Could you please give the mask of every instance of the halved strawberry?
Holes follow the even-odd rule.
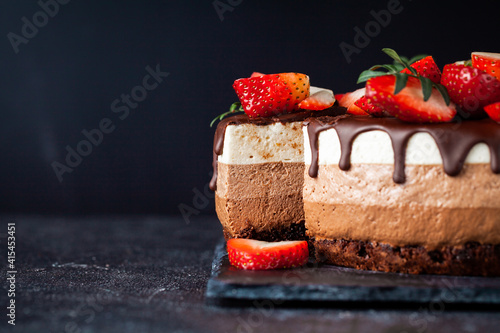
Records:
[[[478,52],[474,52],[471,54],[472,66],[484,71],[495,77],[500,80],[500,53]]]
[[[358,106],[355,105],[355,102],[359,99],[364,96],[365,92],[365,88],[361,88],[351,92],[345,93],[343,97],[339,101],[339,105],[347,108],[347,113],[349,113],[355,115],[369,115],[365,111]]]
[[[237,238],[227,240],[227,249],[230,263],[240,269],[255,270],[277,269],[298,267],[307,263],[309,256],[308,246],[307,241],[295,241],[267,242],[250,239],[241,239]]]
[[[484,106],[500,101],[500,82],[493,76],[479,69],[464,65],[456,64],[449,64],[444,66],[442,75],[441,84],[447,88],[450,98],[456,104],[465,112],[474,117],[484,116],[483,110]]]
[[[485,106],[484,109],[491,119],[497,122],[500,122],[500,102],[496,102],[498,103],[495,103]]]
[[[366,95],[368,102],[382,108],[392,115],[404,121],[421,123],[432,122],[447,122],[452,120],[456,114],[456,109],[453,103],[447,106],[442,96],[436,88],[432,88],[432,92],[430,98],[424,102],[422,88],[419,78],[409,77],[406,86],[398,94],[394,95],[395,85],[395,75],[386,75],[372,78],[371,78],[367,81],[366,88]]]
[[[354,104],[370,115],[377,117],[381,117],[385,114],[383,109],[373,104],[369,103],[368,102],[366,96],[363,96],[357,100]]]
[[[441,77],[441,72],[435,62],[431,55],[417,61],[410,65],[413,69],[414,67],[420,76],[428,78],[435,83],[440,83]],[[406,69],[401,70],[401,73],[411,74],[410,69],[404,68]]]
[[[323,110],[328,108],[334,105],[335,99],[333,92],[329,90],[321,90],[312,94],[301,102],[299,104],[299,108],[309,110]]]
[[[296,73],[283,73],[279,74],[271,74],[239,79],[234,82],[233,86],[245,112],[250,117],[266,117],[291,112],[298,109],[298,104],[303,100],[309,96],[309,79],[307,75]]]

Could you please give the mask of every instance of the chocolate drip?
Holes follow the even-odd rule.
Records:
[[[394,153],[394,169],[393,180],[397,183],[405,183],[405,171],[406,149],[409,139],[418,132],[426,132],[434,138],[442,157],[444,172],[450,176],[457,176],[462,169],[466,158],[471,149],[478,143],[484,143],[489,147],[491,159],[491,168],[494,173],[500,173],[500,125],[488,119],[473,121],[432,124],[415,124],[402,122],[394,118],[352,117],[338,117],[325,122],[322,118],[308,120],[308,131],[312,158],[309,170],[309,175],[314,178],[318,173],[318,161],[319,157],[318,144],[318,137],[321,132],[331,128],[335,128],[339,137],[341,148],[341,156],[338,167],[342,170],[349,170],[351,165],[350,161],[353,142],[358,135],[364,132],[375,130],[380,130],[385,132],[390,136]]]
[[[305,125],[307,125],[308,134],[310,142],[312,158],[313,161],[316,161],[316,163],[311,163],[308,173],[310,177],[314,178],[317,176],[319,165],[318,167],[319,151],[318,142],[317,138],[320,132],[327,129],[333,127],[336,122],[340,119],[344,117],[349,117],[346,115],[342,115],[332,118],[317,118],[317,121],[313,121],[313,119],[309,119],[305,121]],[[324,120],[329,122],[323,122]],[[311,139],[315,137],[317,139]]]
[[[214,191],[216,190],[216,186],[218,173],[218,155],[221,155],[223,150],[225,133],[227,126],[231,125],[250,124],[261,126],[267,125],[279,122],[283,124],[298,121],[302,121],[308,118],[314,117],[335,116],[345,114],[346,109],[335,105],[333,107],[320,111],[303,111],[294,113],[286,114],[279,116],[264,118],[250,118],[245,114],[240,114],[223,119],[218,125],[214,136],[213,153],[213,159],[212,163],[213,169],[213,174],[209,184],[210,189]]]

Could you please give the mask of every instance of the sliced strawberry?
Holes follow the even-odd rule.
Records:
[[[335,101],[334,95],[331,91],[327,90],[320,90],[310,96],[299,103],[299,108],[309,110],[323,110],[328,108],[334,105]]]
[[[500,122],[500,102],[496,102],[498,103],[495,103],[485,106],[484,109],[486,112],[490,117],[492,119],[497,122]]]
[[[307,241],[295,241],[267,242],[249,239],[238,239],[231,239],[227,241],[227,250],[230,263],[240,269],[255,270],[277,269],[299,267],[307,263],[309,256],[308,246]]]
[[[341,94],[335,94],[334,96],[337,101],[340,101],[344,95],[343,93]]]
[[[360,108],[367,113],[373,116],[377,117],[381,117],[385,114],[383,109],[373,104],[369,103],[368,102],[366,96],[364,96],[360,98],[353,104]]]
[[[334,95],[333,91],[329,89],[323,88],[318,87],[310,85],[310,87],[309,91],[310,95],[311,95],[318,92],[323,91],[327,91],[331,94]]]
[[[361,88],[351,92],[343,94],[345,95],[339,101],[339,105],[347,108],[347,112],[354,115],[369,115],[365,111],[358,106],[355,105],[355,102],[359,99],[364,96],[365,92],[365,88]]]
[[[495,76],[497,80],[500,80],[500,53],[478,52],[474,52],[471,54],[472,66],[476,68],[484,71],[488,73],[493,76]]]
[[[271,74],[247,78],[239,79],[234,82],[233,86],[245,112],[250,117],[265,117],[287,113],[297,110],[300,102],[309,96],[309,79],[307,75],[296,73],[283,73],[279,74]]]
[[[258,72],[253,72],[250,77],[260,77],[265,75],[265,74]]]
[[[441,72],[435,62],[431,55],[417,61],[409,66],[416,69],[417,73],[421,76],[428,78],[435,83],[440,83],[441,79]],[[401,73],[411,74],[410,70],[406,68],[402,70],[401,69]]]
[[[456,64],[449,64],[444,66],[442,75],[441,84],[447,88],[451,100],[455,103],[465,112],[474,117],[484,116],[483,110],[484,106],[500,101],[500,82],[493,76],[481,70],[466,65]]]
[[[369,102],[383,109],[392,115],[404,121],[421,123],[432,122],[447,122],[452,120],[456,114],[456,109],[453,103],[447,106],[443,98],[436,88],[433,88],[430,98],[425,102],[423,98],[422,88],[419,78],[409,77],[406,86],[398,94],[394,95],[395,85],[395,75],[385,75],[383,76],[375,77],[368,80],[366,86],[366,97]]]

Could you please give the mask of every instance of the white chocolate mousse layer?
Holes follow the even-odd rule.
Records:
[[[390,137],[386,132],[379,130],[374,130],[359,134],[354,141],[352,146],[351,159],[351,164],[394,164],[394,154]],[[443,161],[437,145],[431,135],[427,133],[421,132],[413,135],[408,143],[405,164],[408,165],[442,165]],[[318,165],[338,165],[341,154],[340,142],[336,129],[332,128],[324,131],[319,134],[318,143],[319,152]],[[490,164],[490,152],[488,146],[483,143],[479,143],[472,148],[465,162],[467,164]],[[303,129],[304,137],[304,159],[307,165],[311,160],[311,151],[309,143],[309,138],[306,125]]]
[[[302,121],[283,124],[279,122],[267,125],[258,126],[251,124],[228,125],[226,129],[223,149],[223,153],[218,158],[219,163],[240,165],[243,164],[253,164],[278,162],[289,163],[304,163],[304,142],[302,132]]]

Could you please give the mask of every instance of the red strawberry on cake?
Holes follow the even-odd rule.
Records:
[[[355,104],[355,103],[363,97],[365,93],[365,89],[363,87],[352,92],[345,93],[342,97],[343,98],[339,101],[339,105],[346,108],[348,113],[350,114],[357,115],[365,115],[369,114],[365,111],[359,106]]]
[[[298,107],[302,109],[311,110],[323,110],[332,107],[336,101],[333,92],[330,90],[321,90],[316,92],[299,103]]]
[[[498,103],[495,103],[485,106],[484,109],[491,119],[497,122],[500,122],[500,102],[496,102]]]
[[[274,115],[278,115],[298,110],[300,102],[309,96],[309,79],[307,75],[296,73],[288,73],[261,75],[260,73],[254,73],[252,77],[240,79],[234,82],[233,87],[241,102],[242,107],[249,117],[265,117]]]
[[[451,100],[455,103],[469,116],[476,118],[484,116],[483,108],[487,105],[495,102],[500,101],[500,82],[493,76],[479,69],[463,64],[458,63],[445,65],[444,67],[441,80],[441,84],[447,88]]]
[[[409,65],[417,71],[417,74],[423,77],[428,78],[435,83],[440,83],[441,77],[441,72],[435,62],[432,56],[428,56]],[[401,73],[411,74],[411,71],[406,68],[401,71]]]
[[[395,94],[396,77],[393,75],[385,75],[372,78],[367,81],[366,88],[366,96],[369,101],[393,116],[407,122],[427,123],[438,122],[448,122],[452,120],[456,113],[454,104],[447,105],[439,91],[433,87],[429,100],[425,101],[420,80],[414,77],[408,77],[405,88]]]
[[[471,53],[471,62],[473,67],[478,69],[484,71],[500,80],[500,53],[476,52]]]
[[[354,104],[358,107],[360,108],[368,114],[369,114],[376,117],[381,117],[385,115],[384,109],[373,104],[369,102],[366,96],[366,95],[357,100]]]

